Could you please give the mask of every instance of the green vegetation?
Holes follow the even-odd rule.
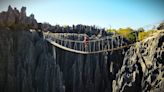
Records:
[[[117,30],[115,29],[107,29],[107,32],[117,33]]]
[[[120,28],[121,29],[117,30],[117,32],[120,36],[121,35],[129,40],[129,41],[134,42],[136,41],[136,34],[134,33],[136,33],[133,29],[129,28],[124,28],[126,29]]]
[[[141,41],[149,36],[155,32],[157,31],[155,30],[149,30],[147,31],[139,32],[138,35],[138,40]]]
[[[133,43],[139,41],[141,41],[146,38],[153,33],[157,31],[153,30],[150,30],[146,31],[142,28],[139,28],[137,31],[132,29],[133,28],[121,28],[117,30],[115,29],[108,29],[107,32],[110,32],[115,33],[119,35],[121,35],[128,40]]]
[[[119,35],[121,35],[128,40],[132,42],[135,42],[137,38],[136,37],[136,33],[133,29],[129,28],[123,28],[125,29],[121,28],[117,30],[115,29],[108,29],[107,32],[110,32],[115,33]]]
[[[148,35],[148,32],[139,32],[138,36],[138,40],[141,41],[147,37],[148,37],[149,33]]]

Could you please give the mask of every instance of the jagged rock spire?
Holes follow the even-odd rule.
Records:
[[[9,5],[8,7],[7,16],[7,20],[4,22],[7,22],[7,25],[10,26],[14,24],[15,22],[15,16],[13,8]]]
[[[32,19],[34,19],[34,14],[31,14],[30,17]]]
[[[26,7],[23,6],[21,9],[21,15],[22,13],[25,17],[26,15]]]
[[[20,29],[18,28],[25,29],[25,28],[32,29],[37,29],[38,27],[37,22],[34,17],[34,14],[32,14],[28,17],[27,15],[26,17],[26,7],[23,6],[20,11],[20,13],[18,9],[17,11],[17,8],[15,8],[13,9],[10,4],[8,7],[8,9],[5,13],[5,11],[0,13],[0,26],[2,26],[11,28]]]
[[[10,4],[8,7],[8,12],[13,10],[13,9]]]
[[[17,28],[20,29],[18,28],[25,29],[25,28],[32,29],[37,29],[38,27],[37,22],[34,17],[34,14],[32,14],[28,17],[27,15],[26,17],[26,7],[23,6],[20,11],[20,13],[18,9],[17,11],[17,8],[15,8],[13,9],[9,4],[8,9],[8,10],[9,11],[0,13],[0,27],[1,25],[5,27],[9,27],[13,28],[14,27],[15,29],[15,26],[17,30]]]

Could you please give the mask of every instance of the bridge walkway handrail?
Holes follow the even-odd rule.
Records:
[[[56,46],[65,50],[77,53],[86,54],[99,53],[109,51],[113,51],[118,49],[121,48],[129,47],[129,46],[133,45],[133,44],[122,46],[123,42],[121,39],[121,41],[117,41],[116,43],[116,40],[112,38],[115,38],[113,37],[109,37],[109,36],[101,38],[102,39],[89,40],[88,42],[87,49],[84,45],[85,42],[83,41],[79,41],[67,39],[63,39],[57,36],[60,36],[57,34],[53,35],[55,34],[44,34],[44,38],[52,44]],[[120,36],[115,36],[116,38]],[[62,35],[64,34],[59,34]],[[69,35],[71,35],[70,33]],[[74,35],[73,33],[72,35]],[[78,35],[77,33],[76,35]],[[123,40],[123,37],[122,38]]]

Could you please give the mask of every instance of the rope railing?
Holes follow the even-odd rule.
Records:
[[[56,34],[44,34],[44,38],[52,44],[58,47],[66,50],[69,51],[77,53],[86,54],[100,53],[103,52],[112,51],[116,50],[120,48],[124,48],[130,46],[130,45],[123,46],[122,43],[123,45],[123,37],[120,36],[120,39],[119,36],[115,36],[111,37],[107,36],[108,37],[103,37],[99,39],[95,39],[93,40],[87,41],[87,43],[81,40],[76,41],[78,40],[62,39],[66,37],[62,37],[65,35],[65,36],[69,36],[61,33],[59,35],[55,33]],[[79,36],[78,35],[78,34],[71,34],[73,35]],[[72,35],[70,34],[69,34],[70,37]],[[80,34],[81,36],[83,35],[81,34]],[[85,36],[84,34],[83,36]]]
[[[84,41],[80,40],[82,41],[78,40],[73,40],[66,38],[68,39],[64,39],[64,37],[59,36],[57,32],[57,34],[55,33],[53,34],[45,34],[46,38],[48,36],[52,37],[56,39],[65,41],[72,42],[84,43]],[[97,41],[106,40],[117,38],[119,36],[115,36],[109,37],[111,36],[105,36],[107,37],[103,37],[96,39],[91,40],[88,42],[93,42]],[[84,34],[82,35],[84,36],[86,35]],[[60,32],[59,34],[61,34]],[[79,34],[81,35],[83,34]],[[69,35],[70,35],[70,34],[69,33]],[[63,35],[62,34],[62,36],[63,36]],[[66,36],[67,36],[67,35],[66,34]],[[120,37],[121,37],[121,36],[120,35]]]

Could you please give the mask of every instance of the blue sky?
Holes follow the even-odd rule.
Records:
[[[38,22],[47,22],[53,25],[58,24],[63,25],[82,24],[91,25],[95,25],[102,28],[110,28],[108,27],[115,28],[122,28],[131,27],[135,29],[140,28],[138,27],[143,27],[146,25],[158,23],[163,20],[164,20],[164,1],[162,0],[34,0],[2,0],[0,4],[0,11],[7,10],[8,5],[12,5],[12,7],[16,7],[20,10],[21,6],[26,6],[27,8],[27,15],[29,15],[33,13]]]

